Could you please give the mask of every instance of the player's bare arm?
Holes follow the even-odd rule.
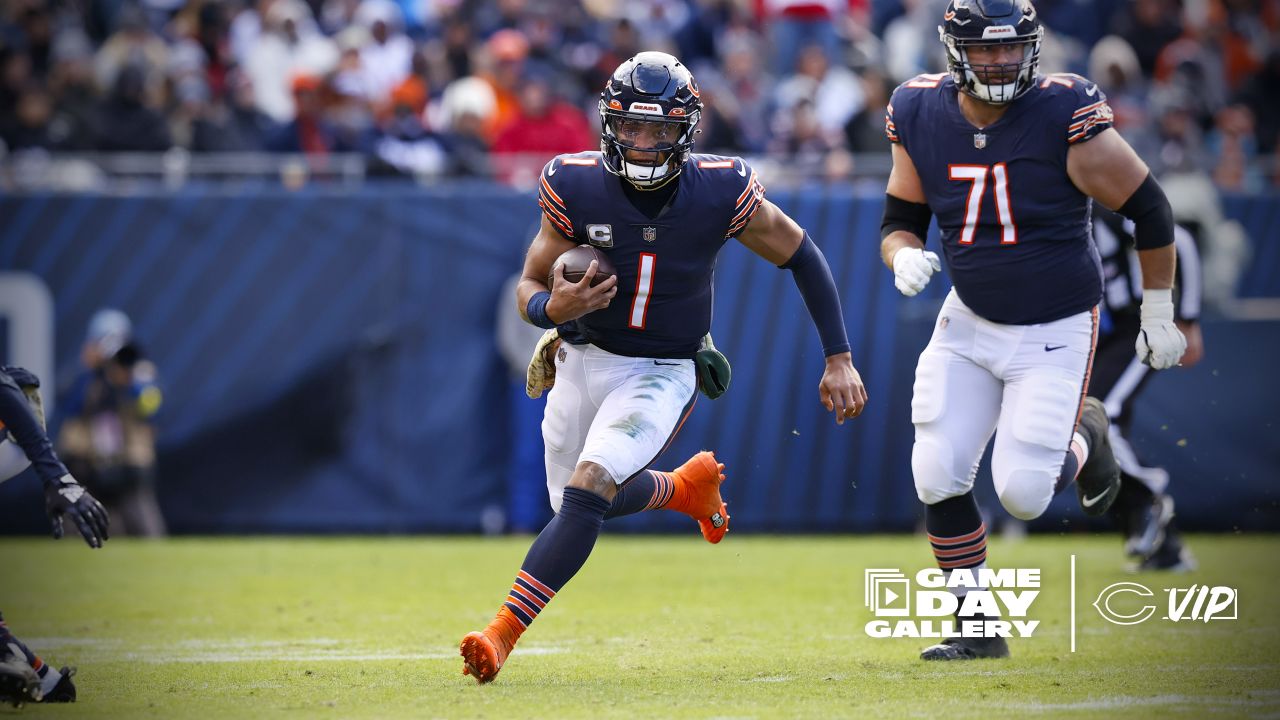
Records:
[[[596,271],[594,262],[579,283],[568,282],[563,276],[563,268],[557,268],[554,280],[555,287],[547,287],[547,279],[556,258],[577,245],[559,234],[544,214],[538,232],[526,255],[522,276],[516,290],[518,307],[523,319],[537,325],[541,324],[529,315],[530,302],[540,293],[549,292],[550,296],[544,304],[545,314],[552,326],[573,320],[593,311],[607,307],[617,292],[617,278],[610,278],[592,288],[591,283]]]
[[[791,270],[823,342],[826,364],[819,388],[821,403],[834,414],[838,424],[861,414],[867,402],[867,395],[859,374],[853,366],[837,292],[828,267],[820,251],[801,227],[769,200],[765,200],[738,239],[748,249],[777,266]]]
[[[1114,129],[1107,129],[1089,141],[1072,145],[1067,154],[1067,172],[1076,187],[1097,201],[1134,221],[1136,242],[1143,278],[1144,294],[1141,308],[1142,326],[1137,342],[1138,356],[1153,368],[1162,369],[1178,364],[1186,348],[1186,339],[1175,324],[1172,291],[1176,267],[1172,212],[1167,199],[1146,165]]]
[[[891,145],[892,159],[892,166],[886,189],[886,195],[908,203],[927,206],[924,190],[916,169],[907,151],[900,144],[894,143]],[[889,269],[893,269],[892,259],[898,250],[909,247],[924,249],[924,236],[914,231],[902,229],[895,229],[882,238],[881,253],[882,260]]]
[[[907,151],[898,143],[892,143],[893,164],[886,190],[885,214],[882,223],[882,236],[881,255],[883,263],[895,274],[895,285],[904,295],[913,296],[924,288],[933,273],[940,270],[941,264],[936,254],[924,250],[924,242],[931,216],[919,175]]]

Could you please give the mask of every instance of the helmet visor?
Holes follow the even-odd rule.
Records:
[[[611,114],[607,118],[608,132],[626,161],[640,165],[659,166],[668,162],[673,152],[686,142],[685,136],[688,123],[683,120],[678,121],[646,119]]]

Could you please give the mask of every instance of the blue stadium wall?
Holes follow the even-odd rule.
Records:
[[[83,330],[95,308],[117,306],[133,316],[137,335],[161,369],[166,401],[160,416],[160,500],[172,528],[179,532],[469,532],[490,525],[535,530],[548,515],[540,463],[539,402],[525,400],[496,351],[494,326],[503,284],[517,270],[538,218],[531,198],[491,186],[431,190],[370,186],[358,190],[202,189],[147,195],[37,195],[0,197],[0,269],[31,271],[50,287],[55,300],[57,386],[73,376]],[[789,276],[731,244],[717,268],[714,333],[734,366],[733,388],[719,401],[702,400],[659,466],[673,466],[700,448],[714,448],[730,470],[726,496],[738,531],[826,532],[911,529],[920,517],[910,478],[909,396],[915,359],[927,338],[946,283],[911,301],[900,297],[878,259],[879,193],[817,188],[770,194],[822,244],[843,293],[848,329],[871,403],[861,419],[838,428],[818,404],[816,388],[822,366],[818,341]],[[1136,437],[1139,451],[1170,468],[1183,522],[1202,529],[1280,529],[1280,450],[1275,359],[1280,357],[1280,322],[1209,319],[1204,323],[1208,358],[1195,369],[1159,374],[1141,402]],[[1227,213],[1246,224],[1257,254],[1240,289],[1245,296],[1280,296],[1280,198],[1229,197]],[[0,486],[0,532],[43,532],[39,484],[28,474]],[[693,530],[688,520],[670,513],[650,513],[614,522],[622,530]],[[1042,528],[1082,527],[1073,497],[1063,497],[1038,524]],[[983,503],[997,508],[988,488]]]

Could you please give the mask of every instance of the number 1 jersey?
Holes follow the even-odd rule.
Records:
[[[981,316],[996,323],[1025,325],[1048,322],[1086,311],[1098,304],[1102,291],[1100,258],[1091,236],[1091,200],[1074,186],[1067,173],[1066,160],[1070,145],[1086,142],[1112,125],[1112,113],[1100,88],[1077,74],[1039,77],[1035,85],[1010,105],[1000,120],[981,130],[975,127],[961,114],[955,82],[945,74],[919,76],[900,85],[893,94],[886,114],[886,135],[906,150],[920,178],[928,204],[940,227],[944,256],[959,299]]]
[[[607,254],[618,271],[618,293],[607,307],[560,326],[561,337],[573,344],[591,344],[614,354],[636,357],[692,359],[711,324],[713,277],[717,254],[728,238],[739,236],[764,201],[764,189],[751,168],[742,159],[698,154],[691,155],[677,179],[674,195],[656,218],[647,217],[626,196],[621,179],[605,170],[599,151],[557,156],[546,165],[540,178],[538,203],[549,222],[565,238],[575,243],[592,245]]]

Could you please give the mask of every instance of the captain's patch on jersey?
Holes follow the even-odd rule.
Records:
[[[605,248],[610,248],[614,246],[612,226],[608,224],[590,224],[586,226],[588,241],[593,246]]]

